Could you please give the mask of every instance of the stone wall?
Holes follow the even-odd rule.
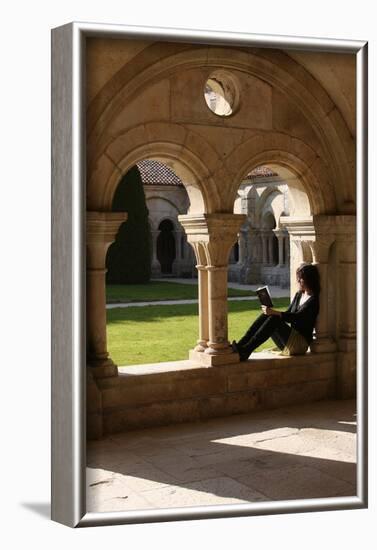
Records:
[[[104,379],[99,382],[102,397],[103,435],[131,429],[200,420],[249,412],[255,410],[277,408],[282,406],[332,398],[336,396],[336,357],[332,354],[308,354],[302,357],[274,357],[266,353],[258,353],[250,361],[231,366],[226,365],[213,368],[195,367],[191,363],[182,361],[164,365],[124,367],[120,369],[120,377]],[[98,418],[93,412],[89,422],[89,430],[92,420],[98,423]],[[93,424],[93,437],[98,426]]]

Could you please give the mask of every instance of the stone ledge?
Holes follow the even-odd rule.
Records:
[[[249,412],[256,409],[273,408],[285,405],[312,401],[334,397],[336,389],[336,354],[327,353],[315,354],[308,353],[303,356],[283,357],[264,352],[253,355],[251,359],[242,363],[212,367],[196,365],[190,361],[183,361],[152,365],[144,365],[119,368],[119,376],[95,381],[101,394],[104,434],[131,429],[176,423]]]
[[[103,420],[104,435],[114,433],[136,429],[204,420],[210,418],[229,416],[236,414],[248,413],[252,411],[278,408],[295,404],[301,404],[334,398],[335,392],[335,379],[328,379],[304,383],[284,386],[269,389],[255,390],[218,395],[211,395],[202,399],[198,398],[175,400],[157,403],[157,402],[129,408],[118,408],[104,411]]]

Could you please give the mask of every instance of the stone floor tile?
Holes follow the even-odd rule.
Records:
[[[167,487],[163,489],[143,493],[144,497],[150,502],[161,508],[179,507],[186,506],[213,505],[245,503],[261,501],[265,501],[267,496],[238,482],[224,476],[200,481],[180,486]]]
[[[240,483],[247,485],[258,491],[262,492],[268,497],[274,500],[324,498],[342,496],[353,496],[356,494],[355,487],[344,481],[324,473],[314,468],[303,466],[293,466],[277,469],[267,469],[258,471],[248,475],[237,478]]]
[[[89,442],[87,449],[88,467],[87,482],[87,498],[90,511],[113,511],[245,502],[354,495],[356,491],[355,401],[329,401],[210,420],[204,422],[134,431],[110,436],[101,441]]]
[[[224,445],[220,452],[218,451],[213,453],[207,454],[198,455],[193,457],[198,465],[205,466],[211,466],[215,468],[217,464],[225,462],[237,462],[243,460],[250,460],[256,458],[260,455],[260,451],[256,448],[245,446],[240,446],[230,445],[228,446]]]
[[[294,435],[300,433],[298,428],[282,427],[281,428],[259,431],[254,428],[252,433],[244,433],[234,436],[226,436],[215,440],[214,443],[232,446],[250,447],[254,447],[255,443],[278,439],[284,437]]]
[[[134,492],[124,487],[115,485],[107,491],[88,493],[87,500],[87,512],[110,512],[125,511],[149,509],[155,508],[155,505],[151,503],[140,494]]]
[[[171,475],[178,481],[183,482],[188,482],[217,477],[218,475],[215,469],[207,465],[203,465],[199,463],[191,457],[182,455],[179,460],[175,459],[166,459],[163,457],[149,457],[149,462],[159,469]]]

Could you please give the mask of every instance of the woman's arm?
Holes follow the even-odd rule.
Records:
[[[267,306],[262,305],[261,307],[264,314],[269,316],[273,315],[277,316],[281,316],[282,312],[274,309]]]
[[[292,312],[282,312],[281,316],[283,320],[289,323],[300,320],[304,321],[307,318],[315,317],[318,313],[319,307],[318,298],[312,295],[299,309],[298,311]]]
[[[274,309],[267,306],[261,306],[262,308],[262,310],[265,315],[269,315],[282,316],[282,312]],[[288,313],[291,312],[293,305],[297,297],[298,293],[299,292],[297,292],[294,297],[288,308],[284,313]]]

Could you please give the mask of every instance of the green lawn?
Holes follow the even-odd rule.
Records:
[[[118,308],[107,310],[107,324],[108,348],[111,358],[120,366],[180,360],[188,358],[188,350],[193,348],[198,337],[198,304],[184,304],[186,305],[157,306]],[[261,312],[259,301],[228,302],[229,314],[228,318],[229,326],[229,340],[239,340],[250,325]],[[274,299],[275,308],[285,310],[289,304],[289,298]],[[274,345],[271,340],[262,345],[260,350]]]
[[[187,284],[168,282],[157,282],[153,281],[146,284],[112,285],[108,285],[106,288],[107,303],[117,303],[122,302],[126,303],[130,302],[145,301],[180,300],[185,299],[197,299],[198,295],[198,284]],[[228,289],[228,296],[249,296],[255,294],[253,291],[247,290]]]

